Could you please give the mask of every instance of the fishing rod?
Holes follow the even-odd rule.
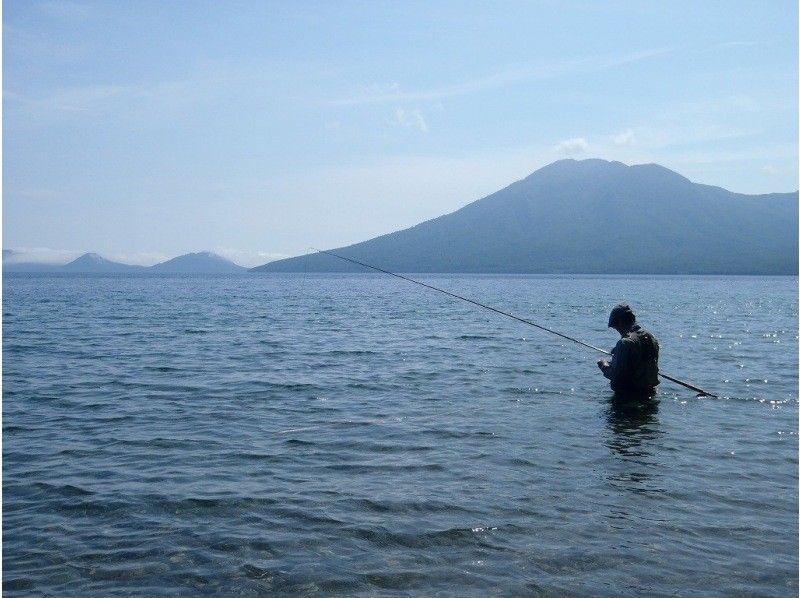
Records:
[[[360,261],[339,255],[329,251],[312,248],[319,253],[326,254],[344,261],[350,262],[406,281],[438,292],[499,314],[513,319],[541,330],[555,335],[590,349],[610,356],[610,352],[529,320],[499,309],[425,283]],[[694,391],[700,396],[707,396],[715,398],[719,398],[718,396],[689,383],[669,375],[659,372],[661,377]]]

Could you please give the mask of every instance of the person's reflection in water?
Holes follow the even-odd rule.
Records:
[[[640,454],[638,449],[644,441],[651,439],[657,434],[657,418],[659,402],[655,394],[633,397],[616,393],[609,400],[606,416],[608,425],[613,434],[609,441],[609,447],[620,454],[626,456],[635,456]]]
[[[609,480],[617,485],[622,483],[626,489],[636,492],[656,492],[660,491],[653,483],[658,477],[654,456],[657,450],[657,440],[662,434],[657,417],[659,402],[655,394],[634,397],[627,395],[615,394],[609,401],[606,415],[608,428],[610,432],[607,442],[608,447],[620,458],[619,462],[621,466],[610,473]]]

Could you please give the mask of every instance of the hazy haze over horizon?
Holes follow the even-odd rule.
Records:
[[[561,158],[598,157],[632,164],[656,162],[696,181],[743,193],[789,192],[797,190],[797,5],[793,2],[672,3],[662,6],[633,3],[541,2],[477,7],[448,2],[388,4],[176,3],[26,2],[6,0],[3,14],[4,52],[3,245],[62,262],[90,250],[125,263],[151,264],[188,252],[211,250],[248,267],[308,251],[309,246],[335,247],[369,239],[455,210]]]

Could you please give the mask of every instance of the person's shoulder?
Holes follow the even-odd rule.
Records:
[[[649,330],[644,328],[640,328],[639,333],[640,335],[644,336],[648,336],[654,340],[656,340],[656,338],[654,334]]]

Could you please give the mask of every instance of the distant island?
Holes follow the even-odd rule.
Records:
[[[148,269],[154,272],[173,273],[211,273],[226,274],[242,272],[246,271],[247,269],[234,263],[229,260],[211,252],[202,252],[198,253],[191,253],[176,257],[161,263],[153,265]]]
[[[24,262],[24,255],[19,255],[11,250],[3,250],[3,270],[11,272],[53,272],[76,273],[144,273],[229,274],[246,272],[247,269],[211,252],[190,253],[148,267],[125,264],[109,260],[95,253],[87,253],[66,264],[47,264],[28,262]]]
[[[87,253],[80,257],[65,265],[60,267],[64,272],[87,273],[95,272],[104,273],[131,272],[141,271],[146,269],[146,267],[123,264],[109,260],[95,253]]]
[[[716,187],[694,183],[675,172],[656,164],[630,165],[597,159],[556,161],[505,188],[453,212],[416,226],[332,251],[341,255],[400,272],[671,274],[798,274],[798,192],[747,196]],[[271,262],[252,269],[256,272],[357,272],[365,269],[323,254],[312,254]]]

